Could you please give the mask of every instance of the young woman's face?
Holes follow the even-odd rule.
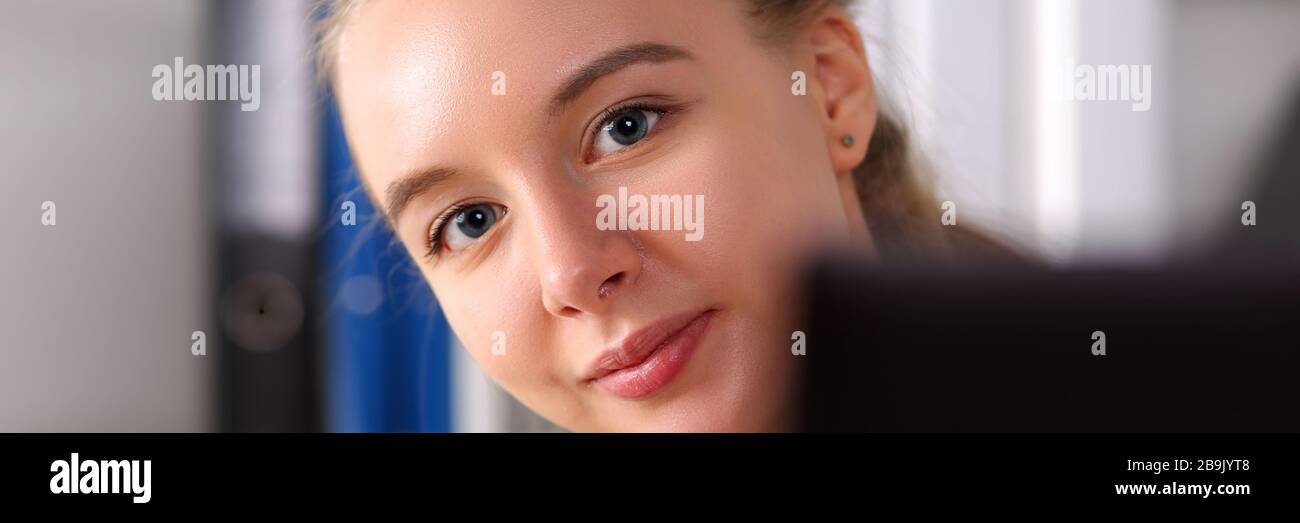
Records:
[[[368,1],[351,15],[339,47],[336,87],[348,136],[361,174],[434,291],[451,325],[471,355],[491,377],[534,411],[573,430],[767,430],[787,428],[791,373],[794,300],[790,290],[800,260],[816,244],[848,236],[853,229],[844,180],[831,159],[824,97],[793,94],[794,72],[803,69],[811,85],[818,61],[758,42],[739,2],[608,0],[596,2],[492,0],[430,2]],[[637,209],[660,217],[657,228],[641,227]]]

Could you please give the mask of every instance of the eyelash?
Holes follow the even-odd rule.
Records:
[[[629,111],[644,111],[657,113],[661,120],[650,132],[656,134],[666,118],[677,111],[677,107],[656,104],[640,101],[633,101],[614,106],[603,111],[596,120],[597,124],[590,133],[586,141],[587,152],[584,157],[587,163],[592,163],[592,156],[594,149],[594,141],[598,136],[613,120],[616,116]],[[642,142],[637,143],[627,147],[634,147]],[[646,138],[652,135],[647,134]]]
[[[442,254],[444,230],[457,214],[469,207],[485,203],[481,201],[468,201],[455,204],[446,210],[435,219],[430,228],[427,239],[426,252],[426,258],[430,260]],[[502,206],[502,213],[496,220],[503,219],[508,212],[508,208]]]
[[[429,230],[427,240],[427,250],[426,257],[431,259],[437,256],[440,252],[442,248],[443,232],[448,222],[458,213],[468,206],[468,203],[457,203],[446,210],[435,219]]]

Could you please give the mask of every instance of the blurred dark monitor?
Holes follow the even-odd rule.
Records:
[[[918,432],[1300,432],[1300,271],[1291,264],[1228,262],[1143,270],[1063,270],[1005,265],[887,267],[844,258],[822,261],[809,274],[806,301],[806,354],[798,357],[803,375],[800,399],[804,431]],[[1095,355],[1098,331],[1104,333],[1105,355]]]

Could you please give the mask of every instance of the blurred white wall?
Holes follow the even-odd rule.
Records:
[[[960,222],[984,226],[1060,263],[1094,262],[1155,263],[1206,241],[1221,220],[1237,215],[1251,173],[1294,97],[1300,75],[1300,3],[1292,0],[1223,1],[1215,0],[864,0],[858,21],[872,38],[870,60],[885,94],[895,102],[922,142],[926,157],[935,165],[940,198],[957,202]],[[1085,65],[1150,65],[1153,82],[1150,111],[1135,112],[1122,102],[1060,102],[1050,92],[1060,85],[1050,72],[1070,60]]]
[[[0,22],[0,164],[4,182],[0,189],[0,387],[0,431],[196,431],[212,429],[208,360],[190,354],[191,331],[214,332],[206,317],[210,260],[203,188],[204,134],[201,103],[153,101],[151,68],[183,55],[188,63],[202,63],[206,2],[166,0],[62,1],[6,0]],[[40,208],[47,199],[56,203],[57,225],[42,226]]]

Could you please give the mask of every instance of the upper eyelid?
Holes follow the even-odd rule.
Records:
[[[459,202],[450,206],[445,210],[434,215],[432,219],[424,227],[421,236],[426,258],[431,260],[437,257],[441,252],[442,231],[457,211],[464,209]]]
[[[436,234],[446,227],[447,223],[453,219],[456,214],[473,204],[463,201],[454,203],[442,211],[436,214],[426,227],[424,235],[426,242],[431,242]]]
[[[626,111],[634,109],[657,112],[660,120],[646,136],[646,140],[661,127],[671,114],[678,112],[686,104],[676,104],[665,100],[656,102],[634,99],[619,103],[605,110],[594,120],[595,124],[590,131],[585,134],[580,144],[580,155],[585,163],[589,163],[588,159],[594,146],[595,140],[613,118]],[[627,146],[632,147],[637,144]]]
[[[484,204],[501,208],[496,224],[500,224],[508,214],[508,207],[503,204],[486,199],[466,199],[453,204],[443,211],[436,215],[426,228],[424,239],[427,258],[433,258],[443,254],[444,247],[440,244],[444,239],[444,231],[454,220],[455,215],[471,207]],[[495,223],[492,229],[496,228]]]
[[[606,129],[614,121],[615,117],[627,112],[635,110],[656,112],[663,114],[667,110],[656,107],[643,106],[642,104],[633,103],[622,107],[618,107],[612,112],[600,119],[596,129],[597,133]]]
[[[594,134],[602,129],[612,118],[625,111],[636,108],[647,110],[656,110],[660,112],[669,112],[672,102],[668,97],[658,96],[641,96],[616,103],[603,110],[593,119],[590,134]]]

